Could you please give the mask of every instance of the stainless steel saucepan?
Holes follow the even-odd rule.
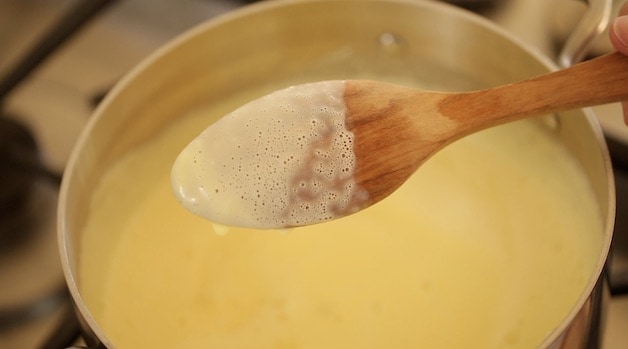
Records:
[[[79,256],[83,226],[90,212],[89,204],[95,188],[110,166],[129,150],[154,136],[177,118],[210,102],[252,87],[276,86],[283,81],[307,81],[329,79],[341,79],[367,75],[384,76],[396,81],[421,81],[428,89],[467,90],[492,86],[544,73],[557,68],[552,62],[498,27],[474,14],[440,2],[415,0],[344,0],[296,1],[284,0],[257,3],[213,19],[182,35],[147,59],[120,82],[97,109],[93,118],[80,137],[66,170],[61,191],[59,214],[59,245],[66,279],[90,347],[114,347],[93,316],[82,295],[82,284],[77,271],[83,266]],[[592,275],[582,294],[562,323],[546,336],[541,348],[583,348],[597,346],[599,325],[599,313],[604,293],[604,269],[612,235],[615,204],[611,167],[601,131],[590,110],[577,110],[543,119],[555,136],[578,159],[595,192],[596,203],[605,221],[605,231],[590,234],[602,234],[603,246]]]

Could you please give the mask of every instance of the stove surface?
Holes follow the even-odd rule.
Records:
[[[11,94],[2,107],[11,117],[32,129],[46,167],[56,173],[61,173],[77,138],[93,110],[94,100],[101,96],[121,77],[144,58],[173,37],[201,22],[242,5],[247,1],[221,0],[129,0],[117,2],[85,27]],[[57,255],[55,217],[57,186],[53,181],[43,180],[34,184],[35,198],[29,205],[30,209],[44,213],[37,216],[36,233],[5,249],[10,253],[0,253],[0,348],[38,348],[65,315],[67,308],[64,304],[63,280]],[[0,77],[4,74],[65,10],[76,4],[80,0],[28,0],[22,1],[0,0]],[[561,0],[504,0],[500,5],[487,10],[486,15],[551,57],[555,56],[555,44],[553,36],[548,34],[553,28],[552,14]],[[616,296],[611,299],[607,315],[603,349],[618,349],[628,347],[628,296]],[[619,105],[613,104],[595,108],[606,132],[618,139],[628,139],[628,128],[621,120]],[[31,319],[15,318],[16,306],[35,304]],[[26,254],[36,256],[27,260],[21,258]],[[609,46],[602,42],[599,46],[605,51]],[[627,263],[623,258],[616,263]]]

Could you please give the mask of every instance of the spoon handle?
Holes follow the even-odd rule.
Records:
[[[576,65],[568,68],[518,82],[489,89],[451,95],[445,103],[441,103],[441,112],[458,122],[459,126],[471,132],[475,130],[535,115],[539,115],[620,101],[628,100],[628,57],[615,52]]]

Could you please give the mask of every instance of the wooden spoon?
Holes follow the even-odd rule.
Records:
[[[172,183],[179,200],[191,211],[219,223],[260,228],[278,228],[312,224],[352,214],[387,197],[408,179],[420,165],[442,148],[462,137],[493,126],[533,116],[606,103],[628,100],[628,58],[617,52],[558,71],[512,84],[482,90],[459,93],[430,92],[375,81],[353,80],[307,84],[307,90],[285,89],[248,104],[211,126],[182,152],[173,169]],[[335,173],[330,181],[315,179],[304,171],[314,172],[310,157],[285,177],[269,178],[281,163],[272,161],[281,158],[274,150],[265,154],[261,148],[283,141],[282,131],[269,132],[269,141],[257,136],[257,129],[264,130],[265,124],[290,123],[294,117],[289,113],[275,118],[276,110],[269,116],[259,116],[257,112],[294,96],[296,93],[313,95],[299,96],[292,111],[297,114],[312,111],[311,104],[306,108],[299,98],[334,111],[339,98],[344,105],[344,124],[352,136],[353,165],[351,186],[347,179],[337,180],[342,174]],[[240,160],[231,172],[224,170],[230,166],[214,158],[223,153],[229,154],[228,159],[244,159],[251,153],[255,153],[257,163],[248,167]],[[315,201],[326,195],[325,189],[330,189],[334,197],[346,188],[351,188],[345,199],[333,203]],[[339,83],[342,88],[337,99],[324,91]],[[237,137],[256,138],[254,147],[245,148]],[[208,160],[199,159],[197,155],[206,150],[216,156]],[[294,148],[296,140],[286,137],[287,144],[277,147],[284,149]],[[244,124],[256,131],[243,137]],[[347,154],[329,156],[333,159],[345,158]],[[286,191],[284,198],[277,196],[277,191]],[[321,213],[311,208],[325,206]],[[323,136],[331,139],[326,144],[334,144],[333,136]],[[274,210],[265,210],[276,203]]]

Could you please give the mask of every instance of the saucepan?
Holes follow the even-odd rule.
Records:
[[[92,217],[97,213],[125,206],[133,211],[133,202],[141,203],[149,194],[134,190],[150,180],[156,171],[138,169],[126,182],[110,193],[99,191],[108,173],[130,153],[141,150],[145,143],[158,138],[184,116],[239,95],[241,100],[251,99],[288,84],[320,80],[366,77],[382,78],[400,83],[420,83],[429,89],[464,90],[483,88],[518,80],[559,69],[552,61],[486,19],[446,3],[416,0],[307,0],[301,1],[281,0],[256,3],[215,18],[183,34],[152,55],[120,81],[99,106],[77,143],[65,172],[60,196],[58,222],[60,253],[67,283],[88,345],[92,347],[114,348],[116,334],[104,329],[100,308],[115,301],[106,297],[109,286],[104,281],[111,272],[107,266],[116,264],[116,239],[125,239],[119,227],[136,222],[132,213],[104,218],[96,224],[103,233],[86,238],[86,225],[94,225]],[[600,228],[587,232],[598,242],[585,279],[570,307],[535,345],[545,348],[582,348],[598,346],[605,287],[605,268],[613,228],[615,204],[611,166],[602,133],[591,110],[585,109],[532,119],[575,160],[592,193],[590,203],[600,218]],[[140,308],[131,306],[183,286],[174,282],[159,288],[145,288],[129,302],[128,312],[142,312]],[[129,332],[151,331],[155,338],[168,331],[176,331],[175,324],[163,330],[151,330],[152,324],[126,326]],[[187,273],[188,269],[164,249],[161,253],[176,274]],[[169,309],[165,321],[174,323],[181,309]],[[176,239],[188,239],[185,226],[181,226]],[[161,218],[176,231],[182,223]],[[142,264],[144,251],[136,250],[137,262]],[[247,347],[255,348],[258,338],[252,337]],[[568,217],[574,213],[566,209],[559,214]],[[510,190],[514,193],[521,188],[514,182]],[[148,233],[144,245],[151,246],[151,237]],[[165,304],[156,301],[152,306],[166,308]],[[508,338],[512,342],[518,341],[515,333]],[[464,270],[473,279],[474,270]],[[207,323],[207,332],[217,330]],[[374,328],[368,335],[385,330]],[[131,285],[136,276],[130,275],[128,280]],[[451,318],[445,322],[454,324],[457,319]],[[169,216],[166,211],[154,215]],[[451,338],[459,335],[452,329]],[[190,343],[178,343],[183,348]]]

